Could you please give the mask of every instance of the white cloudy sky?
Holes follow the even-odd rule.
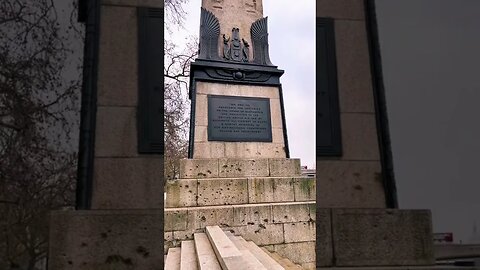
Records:
[[[285,0],[263,0],[264,16],[268,16],[269,41],[270,57],[272,63],[286,72],[281,78],[285,108],[287,131],[291,158],[300,158],[302,164],[311,168],[315,168],[315,0],[309,0],[298,1],[294,4]],[[186,7],[187,17],[184,28],[174,33],[174,40],[178,40],[178,46],[190,35],[198,36],[199,31],[201,0],[190,0]]]

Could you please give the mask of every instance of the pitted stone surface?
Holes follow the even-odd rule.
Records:
[[[281,158],[283,159],[269,159],[269,162],[270,176],[300,176],[301,174],[300,159],[285,159]]]
[[[297,264],[306,263],[315,261],[315,241],[309,242],[303,242],[284,244],[274,245],[274,251],[283,257],[286,257],[293,262]]]
[[[415,265],[432,265],[434,262],[431,214],[429,210],[405,210],[383,209],[332,209],[332,220],[334,251],[337,266],[348,266]]]
[[[218,177],[219,173],[219,159],[181,159],[180,162],[180,178],[186,179],[187,178],[195,178],[195,179],[199,178]]]
[[[267,204],[263,204],[259,205],[250,205],[234,206],[233,211],[234,209],[234,219],[233,226],[252,225],[256,225],[270,223],[272,222],[272,216],[271,205]]]
[[[316,263],[318,267],[333,266],[333,256],[332,235],[331,228],[332,230],[331,219],[331,209],[322,209],[316,208],[316,215],[317,219],[313,219],[316,221],[316,241],[318,249],[316,251]]]
[[[290,177],[267,178],[263,177],[256,178],[248,178],[249,203],[255,203],[278,202],[287,202],[295,200],[294,187],[294,179]]]
[[[285,223],[284,226],[284,231],[285,243],[302,242],[312,241],[316,241],[315,234],[316,231],[315,222],[305,221],[307,222],[303,222]]]
[[[316,199],[316,179],[314,178],[309,178],[306,177],[302,178],[295,178],[294,181],[294,187],[295,201],[312,201]]]
[[[164,213],[165,217],[164,224],[164,229],[165,231],[186,230],[187,228],[187,208],[177,208],[171,211],[165,211]]]
[[[234,223],[234,208],[231,206],[216,206],[214,207],[201,207],[189,208],[188,213],[188,228],[192,230],[203,228],[207,226],[219,225],[220,227],[226,226],[232,226]]]
[[[163,218],[161,210],[89,210],[85,211],[55,211],[51,213],[50,228],[50,236],[48,266],[50,270],[69,269],[75,270],[92,269],[124,269],[118,259],[130,261],[132,269],[146,270],[155,269],[164,262],[164,254],[158,252],[161,248],[162,237],[169,237],[163,235],[162,224]]]
[[[199,206],[216,205],[222,205],[243,204],[248,203],[248,195],[247,178],[234,178],[230,179],[225,179],[222,181],[225,185],[218,185],[218,181],[215,179],[204,179],[198,180],[198,199],[197,201]]]
[[[273,222],[276,223],[296,222],[303,221],[311,221],[309,205],[308,203],[289,203],[287,204],[272,205],[273,218]]]
[[[167,181],[166,188],[167,197],[166,198],[166,207],[169,208],[180,207],[193,206],[197,206],[197,196],[198,184],[196,179],[183,179],[181,180]]]
[[[264,176],[268,176],[269,174],[268,159],[219,159],[219,177],[241,177]]]
[[[250,225],[238,227],[232,227],[227,230],[231,231],[234,235],[241,235],[245,240],[254,242],[258,245],[267,245],[284,243],[283,224],[257,224],[255,225]]]

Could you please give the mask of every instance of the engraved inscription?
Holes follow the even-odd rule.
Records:
[[[208,141],[244,141],[272,142],[270,110],[269,98],[263,98],[242,97],[222,96],[218,96],[210,95],[208,98]]]

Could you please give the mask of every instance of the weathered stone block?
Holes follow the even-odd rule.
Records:
[[[366,29],[364,21],[359,21],[344,20],[335,22],[336,46],[338,81],[340,112],[351,112],[375,113],[373,91],[370,70],[369,52]]]
[[[347,160],[356,160],[371,161],[380,160],[379,149],[377,135],[376,122],[374,114],[356,113],[341,113],[341,126],[342,134],[343,154],[342,159]]]
[[[364,8],[364,0],[316,0],[316,17],[328,17],[338,19],[361,20],[365,19]]]
[[[97,112],[96,132],[95,141],[95,157],[133,157],[138,156],[137,144],[136,115],[136,107],[98,107]]]
[[[313,178],[301,177],[303,178],[295,178],[294,181],[294,185],[295,201],[314,201],[316,198],[316,180],[317,179]]]
[[[202,94],[198,94],[196,95],[195,106],[195,126],[208,126],[208,106],[207,95]]]
[[[270,159],[268,160],[269,166],[270,176],[274,177],[275,176],[292,177],[301,175],[300,159],[290,159],[280,158],[278,159]]]
[[[197,202],[199,206],[216,205],[244,204],[248,203],[248,185],[247,178],[233,178],[229,179],[198,179],[198,198]]]
[[[150,157],[124,158],[95,158],[94,175],[94,185],[92,197],[92,209],[159,209],[163,207],[163,183],[162,179],[163,173],[163,158],[160,156]]]
[[[244,226],[227,228],[227,229],[236,235],[241,235],[245,240],[254,242],[258,245],[268,245],[284,243],[283,224],[258,224],[254,225],[250,225]]]
[[[309,203],[287,203],[285,204],[276,204],[272,205],[273,221],[275,223],[284,223],[293,222],[310,221],[311,219],[310,214]]]
[[[195,142],[194,145],[193,154],[193,158],[201,158],[214,159],[221,158],[225,157],[225,147],[226,143],[222,142]]]
[[[284,223],[284,231],[285,243],[302,242],[312,241],[316,241],[315,234],[316,230],[315,221],[308,221],[305,222]]]
[[[198,184],[196,179],[178,179],[180,180],[167,181],[166,188],[166,208],[180,207],[193,206],[197,206],[197,198]]]
[[[331,209],[318,209],[317,207],[316,212],[316,241],[316,263],[318,267],[333,266],[333,248],[332,244],[331,219]]]
[[[137,13],[135,8],[115,7],[111,6],[107,7],[103,6],[102,9],[99,52],[98,87],[98,94],[97,101],[99,106],[136,106],[138,101],[138,78],[137,27]]]
[[[317,160],[316,165],[316,172],[318,184],[317,203],[321,208],[337,208],[341,207],[346,208],[386,208],[385,194],[381,174],[381,165],[379,161],[345,161],[323,160]]]
[[[293,262],[297,264],[308,263],[315,262],[315,242],[313,241],[311,242],[303,242],[283,244],[275,245],[274,249],[276,253],[283,257],[286,257]]]
[[[165,209],[164,212],[164,231],[177,231],[186,230],[187,228],[187,208],[176,208],[172,209]]]
[[[281,202],[285,202],[294,201],[294,179],[286,177],[287,178],[276,178],[265,177],[261,178],[252,178],[248,179],[249,199],[249,203]]]
[[[195,126],[195,130],[194,141],[195,143],[200,142],[208,142],[208,139],[207,126]]]
[[[219,159],[219,176],[228,178],[229,177],[252,177],[259,176],[257,177],[265,176],[269,176],[268,159]]]
[[[181,159],[180,162],[180,169],[179,167],[180,174],[180,178],[201,178],[218,177],[219,173],[219,159]]]
[[[50,222],[50,239],[48,257],[48,270],[74,269],[88,269],[139,269],[143,270],[156,269],[163,261],[162,242],[163,232],[162,227],[163,219],[162,210],[90,210],[86,211],[55,211],[51,213]],[[120,262],[128,262],[128,265]]]
[[[404,210],[382,209],[332,209],[333,246],[337,266],[374,266],[434,265],[431,213],[427,210]]]
[[[234,221],[233,226],[253,225],[266,224],[272,222],[272,217],[271,210],[272,206],[269,204],[259,204],[255,205],[250,205],[234,206],[233,211],[234,209]]]
[[[212,206],[208,207],[202,207],[188,208],[188,229],[194,230],[198,229],[202,229],[208,226],[212,226],[217,225],[222,227],[225,226],[232,226],[234,223],[234,210],[232,206]]]

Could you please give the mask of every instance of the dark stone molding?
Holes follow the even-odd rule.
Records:
[[[365,0],[366,25],[368,38],[370,58],[370,65],[372,77],[375,109],[376,115],[377,131],[380,153],[382,169],[382,174],[386,200],[386,204],[388,208],[398,208],[398,202],[393,163],[393,158],[388,120],[388,115],[386,105],[386,100],[381,61],[379,38],[376,15],[375,0]]]
[[[99,50],[100,24],[100,0],[80,1],[80,7],[83,12],[81,21],[85,22],[86,35],[85,37],[83,67],[83,72],[81,102],[80,128],[77,173],[76,198],[75,206],[78,211],[80,209],[85,210],[91,208],[91,203],[93,184],[94,156],[95,148],[96,113],[97,113],[97,90],[98,72]],[[90,11],[87,14],[86,10]]]
[[[220,27],[219,22],[215,15],[211,12],[202,7],[201,9],[200,30],[200,43],[199,54],[198,58],[203,59],[213,59],[220,60],[218,47],[220,31]]]
[[[268,40],[268,17],[265,17],[258,20],[253,23],[250,29],[253,46],[254,55],[253,56],[253,62],[261,65],[274,66],[271,62],[269,57]]]
[[[240,84],[264,86],[274,86],[278,87],[280,100],[283,129],[283,134],[285,145],[286,158],[290,158],[289,150],[285,117],[283,96],[280,78],[285,71],[279,69],[275,66],[268,66],[249,63],[242,63],[219,61],[198,59],[191,63],[189,96],[191,100],[190,127],[188,158],[193,158],[193,151],[195,127],[196,81],[236,84]]]
[[[228,62],[197,59],[196,61],[191,63],[190,84],[192,86],[194,80],[198,80],[216,82],[261,85],[280,85],[280,78],[285,71],[277,69],[275,66],[266,66],[247,63],[236,63]],[[192,88],[191,86],[189,95],[192,99]]]

